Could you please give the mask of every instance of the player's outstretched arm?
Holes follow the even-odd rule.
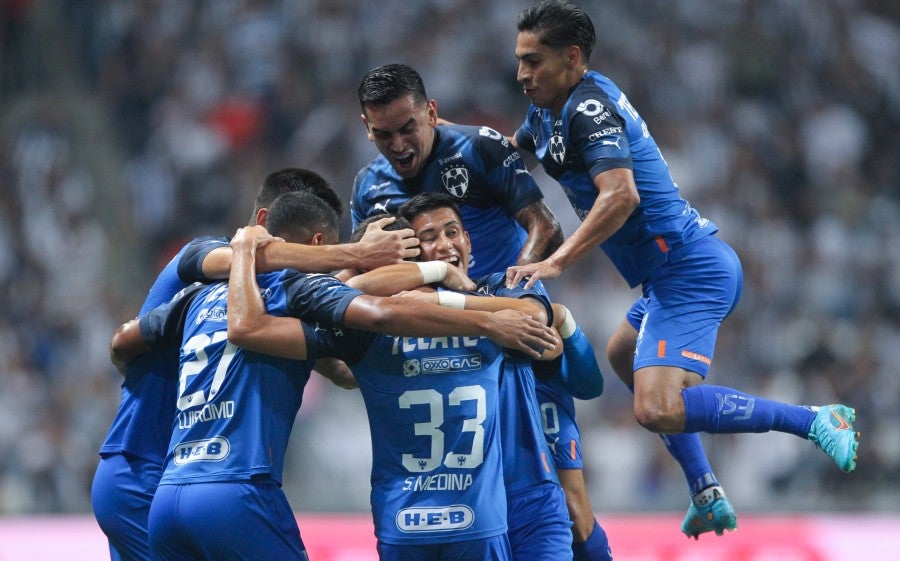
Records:
[[[531,288],[537,280],[557,278],[563,270],[579,260],[591,250],[614,234],[625,222],[641,201],[635,185],[632,170],[618,168],[605,171],[597,175],[593,180],[599,193],[590,211],[579,226],[552,255],[541,261],[520,266],[516,265],[507,269],[507,286],[512,287],[516,286],[524,279],[528,279],[524,288]]]
[[[370,225],[362,239],[354,243],[317,246],[286,242],[270,237],[271,242],[260,247],[256,253],[257,272],[263,273],[289,268],[311,273],[325,273],[345,269],[370,269],[416,257],[419,253],[418,240],[411,229],[388,231],[382,229],[385,224],[395,218],[387,218]],[[211,279],[224,279],[228,277],[233,258],[233,249],[222,247],[212,251],[203,259],[202,268],[204,275]]]
[[[493,313],[446,308],[413,299],[395,297],[387,298],[362,295],[355,298],[346,309],[343,322],[346,327],[379,332],[397,336],[422,337],[463,336],[486,336],[505,347],[516,349],[536,358],[540,356],[541,351],[554,348],[558,340],[550,328],[528,315],[516,310],[505,310]]]
[[[370,295],[381,296],[392,296],[402,291],[412,290],[420,286],[438,283],[452,290],[465,291],[475,290],[476,284],[454,266],[442,261],[429,261],[427,262],[407,262],[384,266],[353,277],[344,282],[350,286]]]
[[[257,268],[258,272],[268,272],[288,268],[293,268],[305,272],[327,272],[344,269],[370,270],[382,266],[401,262],[418,256],[420,252],[418,247],[419,243],[412,229],[388,231],[382,228],[395,220],[394,216],[371,223],[360,241],[353,243],[317,246],[304,246],[300,244],[270,244],[260,252]],[[310,249],[320,250],[312,262],[316,264],[316,271],[309,267]],[[297,255],[300,251],[305,255]],[[301,249],[294,245],[300,245]]]

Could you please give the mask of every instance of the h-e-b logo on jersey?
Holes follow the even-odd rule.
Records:
[[[441,175],[441,180],[444,187],[451,195],[457,198],[462,198],[465,194],[468,188],[469,178],[468,170],[465,166],[457,165],[444,170]]]

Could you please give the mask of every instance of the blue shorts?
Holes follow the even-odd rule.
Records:
[[[148,534],[148,517],[152,500],[162,473],[162,468],[158,463],[125,453],[102,454],[95,474],[91,490],[91,499],[95,518],[108,540],[111,561],[150,561],[151,557]]]
[[[513,560],[572,561],[572,537],[570,520],[563,488],[556,483],[548,482],[518,492],[508,497],[508,534]]]
[[[403,545],[388,544],[378,541],[377,548],[380,561],[512,561],[509,542],[506,533],[492,537],[439,544]]]
[[[674,366],[706,376],[713,357],[718,327],[735,307],[741,295],[743,275],[739,259],[731,247],[715,236],[708,236],[695,242],[671,251],[665,264],[658,269],[644,285],[644,292],[627,313],[628,322],[639,331],[635,353],[634,370],[651,366]]]
[[[540,408],[542,423],[542,428],[550,450],[552,460],[556,469],[583,469],[582,453],[580,443],[580,432],[575,417],[575,404],[572,396],[548,384],[537,382],[536,387],[536,393]]]
[[[150,543],[157,559],[165,561],[204,559],[229,560],[273,559],[295,561],[309,561],[294,514],[281,488],[271,479],[249,482],[218,482],[170,485],[160,485],[151,506],[149,518]]]

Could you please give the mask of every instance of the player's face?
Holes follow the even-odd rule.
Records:
[[[459,216],[450,208],[440,208],[430,211],[421,213],[412,220],[412,226],[420,243],[420,257],[421,261],[441,260],[457,266],[465,274],[468,270],[468,264],[471,247],[469,235],[462,227]]]
[[[413,96],[409,95],[397,99],[385,105],[367,107],[362,117],[370,138],[400,176],[405,179],[412,178],[419,174],[433,147],[434,135],[434,128],[437,124],[436,102],[432,100],[426,103],[416,102]]]
[[[515,54],[518,61],[517,81],[522,84],[524,94],[530,98],[532,103],[538,107],[550,109],[554,114],[558,114],[564,105],[571,85],[572,60],[568,49],[556,49],[540,44],[538,34],[530,32],[520,32],[517,36]]]

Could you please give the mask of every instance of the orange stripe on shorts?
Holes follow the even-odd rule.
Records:
[[[660,249],[663,253],[667,253],[669,250],[669,248],[666,242],[661,236],[656,236],[655,240]]]
[[[658,358],[662,358],[665,357],[666,347],[666,341],[661,339],[658,343]]]

